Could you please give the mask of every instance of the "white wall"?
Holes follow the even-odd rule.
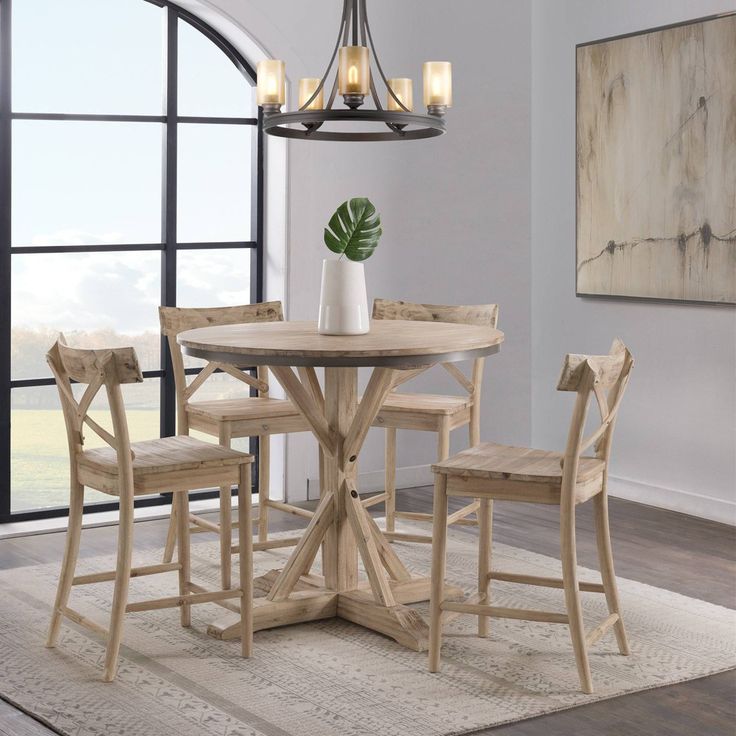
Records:
[[[630,347],[637,362],[615,437],[612,491],[616,494],[656,505],[733,523],[736,509],[736,309],[728,307],[575,298],[574,277],[575,215],[575,44],[735,9],[734,0],[534,0],[532,7],[532,385],[532,441],[539,446],[561,447],[570,409],[570,399],[553,391],[563,352],[604,352],[614,336],[619,335]]]
[[[564,351],[604,351],[614,335],[622,336],[638,360],[616,436],[612,490],[619,495],[712,518],[733,521],[736,497],[736,314],[732,308],[575,298],[574,293],[574,44],[732,9],[735,0],[538,0],[510,1],[370,0],[369,9],[376,40],[389,75],[411,75],[419,86],[421,60],[445,57],[453,62],[456,106],[448,115],[449,134],[436,140],[389,144],[343,144],[293,141],[288,144],[287,306],[290,318],[314,317],[317,309],[323,227],[335,206],[349,196],[370,195],[383,215],[385,236],[375,256],[366,264],[370,295],[452,303],[498,301],[507,341],[500,355],[489,361],[484,400],[483,437],[503,441],[561,448],[570,410],[569,397],[553,391]],[[290,81],[321,74],[336,31],[340,0],[307,4],[298,0],[180,0],[209,8],[206,18],[236,42],[237,28],[247,31],[266,54],[286,60]],[[306,435],[288,439],[287,491],[292,499],[304,497],[307,477],[316,477],[314,440]],[[399,460],[406,481],[421,479],[434,455],[433,436],[407,433],[400,437]],[[379,482],[382,459],[380,431],[373,430],[362,459],[363,488]],[[426,390],[452,390],[452,382],[437,374],[419,379]]]
[[[384,236],[376,253],[366,265],[369,295],[442,303],[501,303],[500,326],[508,335],[501,354],[489,360],[484,390],[483,437],[526,444],[530,437],[530,158],[530,0],[508,1],[373,0],[367,5],[374,35],[387,76],[413,76],[416,98],[421,102],[421,62],[433,58],[453,61],[455,108],[448,113],[449,134],[433,140],[389,143],[288,142],[288,317],[316,319],[322,258],[327,254],[321,232],[336,206],[349,196],[370,196],[382,215]],[[234,27],[247,30],[268,54],[285,60],[293,91],[300,76],[321,76],[337,33],[341,1],[305,3],[299,0],[196,0],[220,14],[221,23],[210,13],[206,17],[235,41]],[[300,435],[288,437],[287,493],[293,500],[305,496],[307,477],[316,477],[316,448],[312,436]],[[422,466],[421,473],[404,473],[403,478],[429,477],[425,466],[435,458],[435,440],[431,434],[399,433],[399,465]],[[361,475],[383,468],[381,431],[373,429],[361,459]],[[426,390],[453,391],[455,384],[440,372],[420,379]],[[467,438],[455,437],[456,448]]]

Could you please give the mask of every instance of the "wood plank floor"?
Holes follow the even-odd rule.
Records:
[[[611,499],[611,523],[617,571],[618,575],[736,609],[736,547],[733,527],[628,502]],[[477,733],[480,736],[657,736],[734,736],[736,729],[736,671],[622,697]],[[496,503],[493,540],[556,557],[559,543],[558,508],[507,503]],[[61,560],[63,534],[47,534],[0,541],[0,570]],[[0,700],[0,736],[49,736],[50,730]],[[578,554],[581,565],[597,567],[590,503],[578,509]],[[114,551],[115,532],[109,527],[84,530],[81,555],[105,554]],[[162,546],[167,522],[159,520],[137,523],[134,540],[138,550]],[[431,509],[431,488],[400,491],[398,508],[425,512]],[[297,529],[302,519],[273,512],[273,530]],[[195,544],[212,538],[205,534],[192,537]],[[477,534],[474,528],[456,527],[465,533]],[[380,506],[374,513],[381,514]]]

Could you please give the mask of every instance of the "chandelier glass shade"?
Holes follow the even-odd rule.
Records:
[[[257,64],[257,101],[264,113],[263,130],[270,135],[291,138],[338,141],[373,141],[406,140],[436,137],[446,131],[444,115],[452,103],[451,63],[432,61],[423,64],[423,101],[427,113],[414,112],[413,80],[409,78],[387,78],[378,58],[366,12],[366,0],[344,0],[338,37],[324,75],[320,78],[304,78],[299,81],[298,92],[299,108],[293,112],[281,112],[286,98],[286,73],[284,61],[268,59]],[[367,98],[372,98],[373,108],[363,108]],[[376,80],[384,85],[384,93],[379,95]],[[338,94],[345,106],[335,107]]]

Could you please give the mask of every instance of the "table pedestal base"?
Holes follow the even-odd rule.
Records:
[[[255,587],[266,595],[253,601],[254,631],[321,619],[338,617],[386,635],[414,651],[428,650],[428,626],[419,614],[405,605],[430,599],[430,579],[414,577],[402,562],[361,502],[356,483],[358,456],[368,431],[397,378],[396,370],[381,367],[374,369],[359,403],[357,387],[357,367],[325,368],[325,390],[323,395],[313,368],[300,368],[298,377],[290,367],[274,365],[271,369],[291,400],[310,425],[323,450],[320,499],[305,531],[282,570],[273,571],[255,581]],[[222,640],[239,636],[238,622],[231,615],[229,620],[214,622],[208,629],[209,634]],[[310,573],[321,547],[324,578]],[[359,583],[359,556],[368,581]],[[461,590],[449,589],[448,595],[462,594]]]
[[[376,602],[368,582],[360,584],[357,589],[340,593],[325,588],[321,576],[305,575],[300,578],[289,597],[280,601],[272,601],[265,597],[253,599],[253,625],[254,631],[336,617],[344,619],[390,637],[407,648],[420,652],[428,650],[428,626],[419,613],[405,605],[429,600],[430,578],[416,577],[407,581],[397,582],[391,581],[390,585],[396,604],[388,607]],[[239,617],[235,612],[235,605],[231,605],[233,612],[210,624],[207,630],[208,635],[221,640],[237,639],[240,635]],[[274,570],[254,580],[256,590],[268,591],[281,571]],[[454,586],[447,586],[445,596],[463,598],[463,590]]]

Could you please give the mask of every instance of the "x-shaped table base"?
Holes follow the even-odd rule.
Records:
[[[400,371],[392,368],[375,367],[360,403],[357,394],[357,367],[325,368],[325,389],[323,394],[313,368],[298,368],[298,376],[291,367],[273,366],[272,370],[292,401],[309,423],[324,453],[319,504],[306,530],[283,569],[256,579],[256,587],[266,592],[266,597],[253,599],[254,631],[337,616],[386,635],[412,650],[421,651],[428,649],[428,627],[420,615],[405,605],[429,599],[430,578],[412,576],[362,504],[356,485],[356,469],[358,456],[368,431]],[[208,633],[216,638],[229,639],[239,636],[238,625],[231,618],[209,625]],[[321,547],[323,576],[312,575],[310,570]],[[362,584],[358,579],[358,554],[369,580]],[[461,589],[452,589],[449,594],[462,594]]]

